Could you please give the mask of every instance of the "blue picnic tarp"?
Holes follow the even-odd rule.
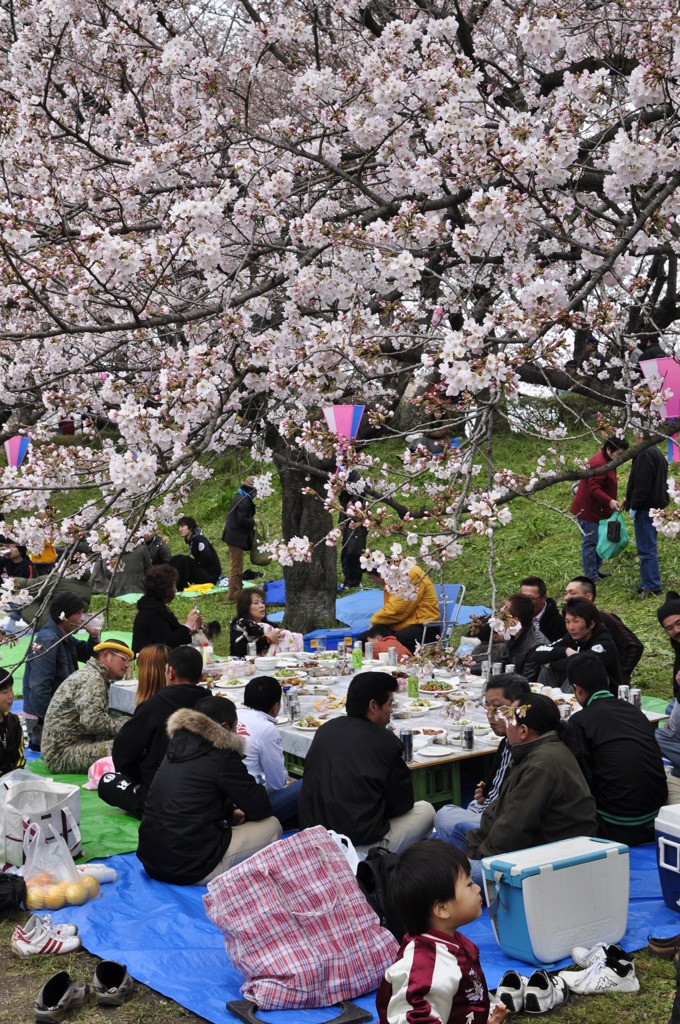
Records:
[[[71,921],[77,924],[86,950],[100,957],[126,963],[132,976],[199,1015],[218,1024],[230,1019],[224,1003],[241,998],[239,988],[243,980],[227,959],[220,931],[207,919],[201,898],[208,889],[198,886],[174,886],[148,879],[134,853],[112,857],[105,861],[119,872],[118,882],[102,885],[102,897],[80,907],[69,907],[51,914],[59,922]],[[631,849],[631,895],[627,930],[620,944],[629,952],[646,946],[648,934],[672,935],[680,931],[680,915],[666,907],[662,900],[654,844]],[[532,968],[505,956],[496,943],[486,910],[479,920],[461,929],[479,946],[482,965],[490,988],[494,989],[505,971],[513,967],[526,974]],[[261,1019],[271,1024],[321,1024],[336,1015],[336,1010],[262,1012]],[[353,1002],[374,1013],[374,993]],[[563,960],[557,967],[571,967],[571,960]]]

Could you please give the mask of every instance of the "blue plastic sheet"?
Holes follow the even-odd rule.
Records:
[[[231,1019],[225,1011],[225,1003],[241,998],[239,988],[243,979],[227,960],[221,934],[205,915],[202,900],[206,887],[179,887],[149,880],[134,854],[111,857],[106,862],[118,870],[119,882],[102,886],[102,896],[81,907],[70,907],[52,914],[55,920],[77,922],[84,946],[95,955],[124,962],[133,977],[215,1024]],[[672,935],[680,931],[680,915],[666,907],[662,900],[654,848],[652,844],[631,850],[631,896],[628,925],[622,944],[629,952],[646,946],[648,934]],[[505,971],[512,968],[528,971],[519,962],[505,957],[496,943],[486,911],[480,919],[462,929],[480,948],[481,962],[490,988],[494,989]],[[334,1009],[272,1012],[260,1015],[268,1024],[321,1024],[337,1015]],[[353,1002],[374,1013],[374,993]],[[571,960],[563,960],[557,967],[571,966]]]
[[[269,581],[264,584],[264,588],[267,604],[286,604],[285,589],[285,583],[283,579],[279,580]]]

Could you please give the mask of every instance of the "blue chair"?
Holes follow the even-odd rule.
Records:
[[[435,626],[441,627],[440,637],[437,643],[443,647],[448,646],[453,629],[457,622],[465,593],[465,586],[461,584],[446,584],[442,585],[435,585],[441,613],[441,621],[437,621],[424,623],[421,644],[425,643],[428,627]]]

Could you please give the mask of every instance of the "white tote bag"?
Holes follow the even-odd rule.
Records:
[[[63,838],[73,859],[82,854],[81,836],[79,827],[80,817],[80,794],[78,786],[61,783],[33,775],[30,779],[18,782],[6,790],[0,808],[0,822],[2,829],[0,836],[0,861],[15,866],[22,866],[24,858],[24,832],[33,824],[39,824],[44,830],[49,824],[54,832]]]

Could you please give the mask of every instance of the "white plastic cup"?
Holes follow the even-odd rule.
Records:
[[[381,663],[385,664],[389,664],[389,656],[388,652],[382,652],[378,654],[378,659]]]

